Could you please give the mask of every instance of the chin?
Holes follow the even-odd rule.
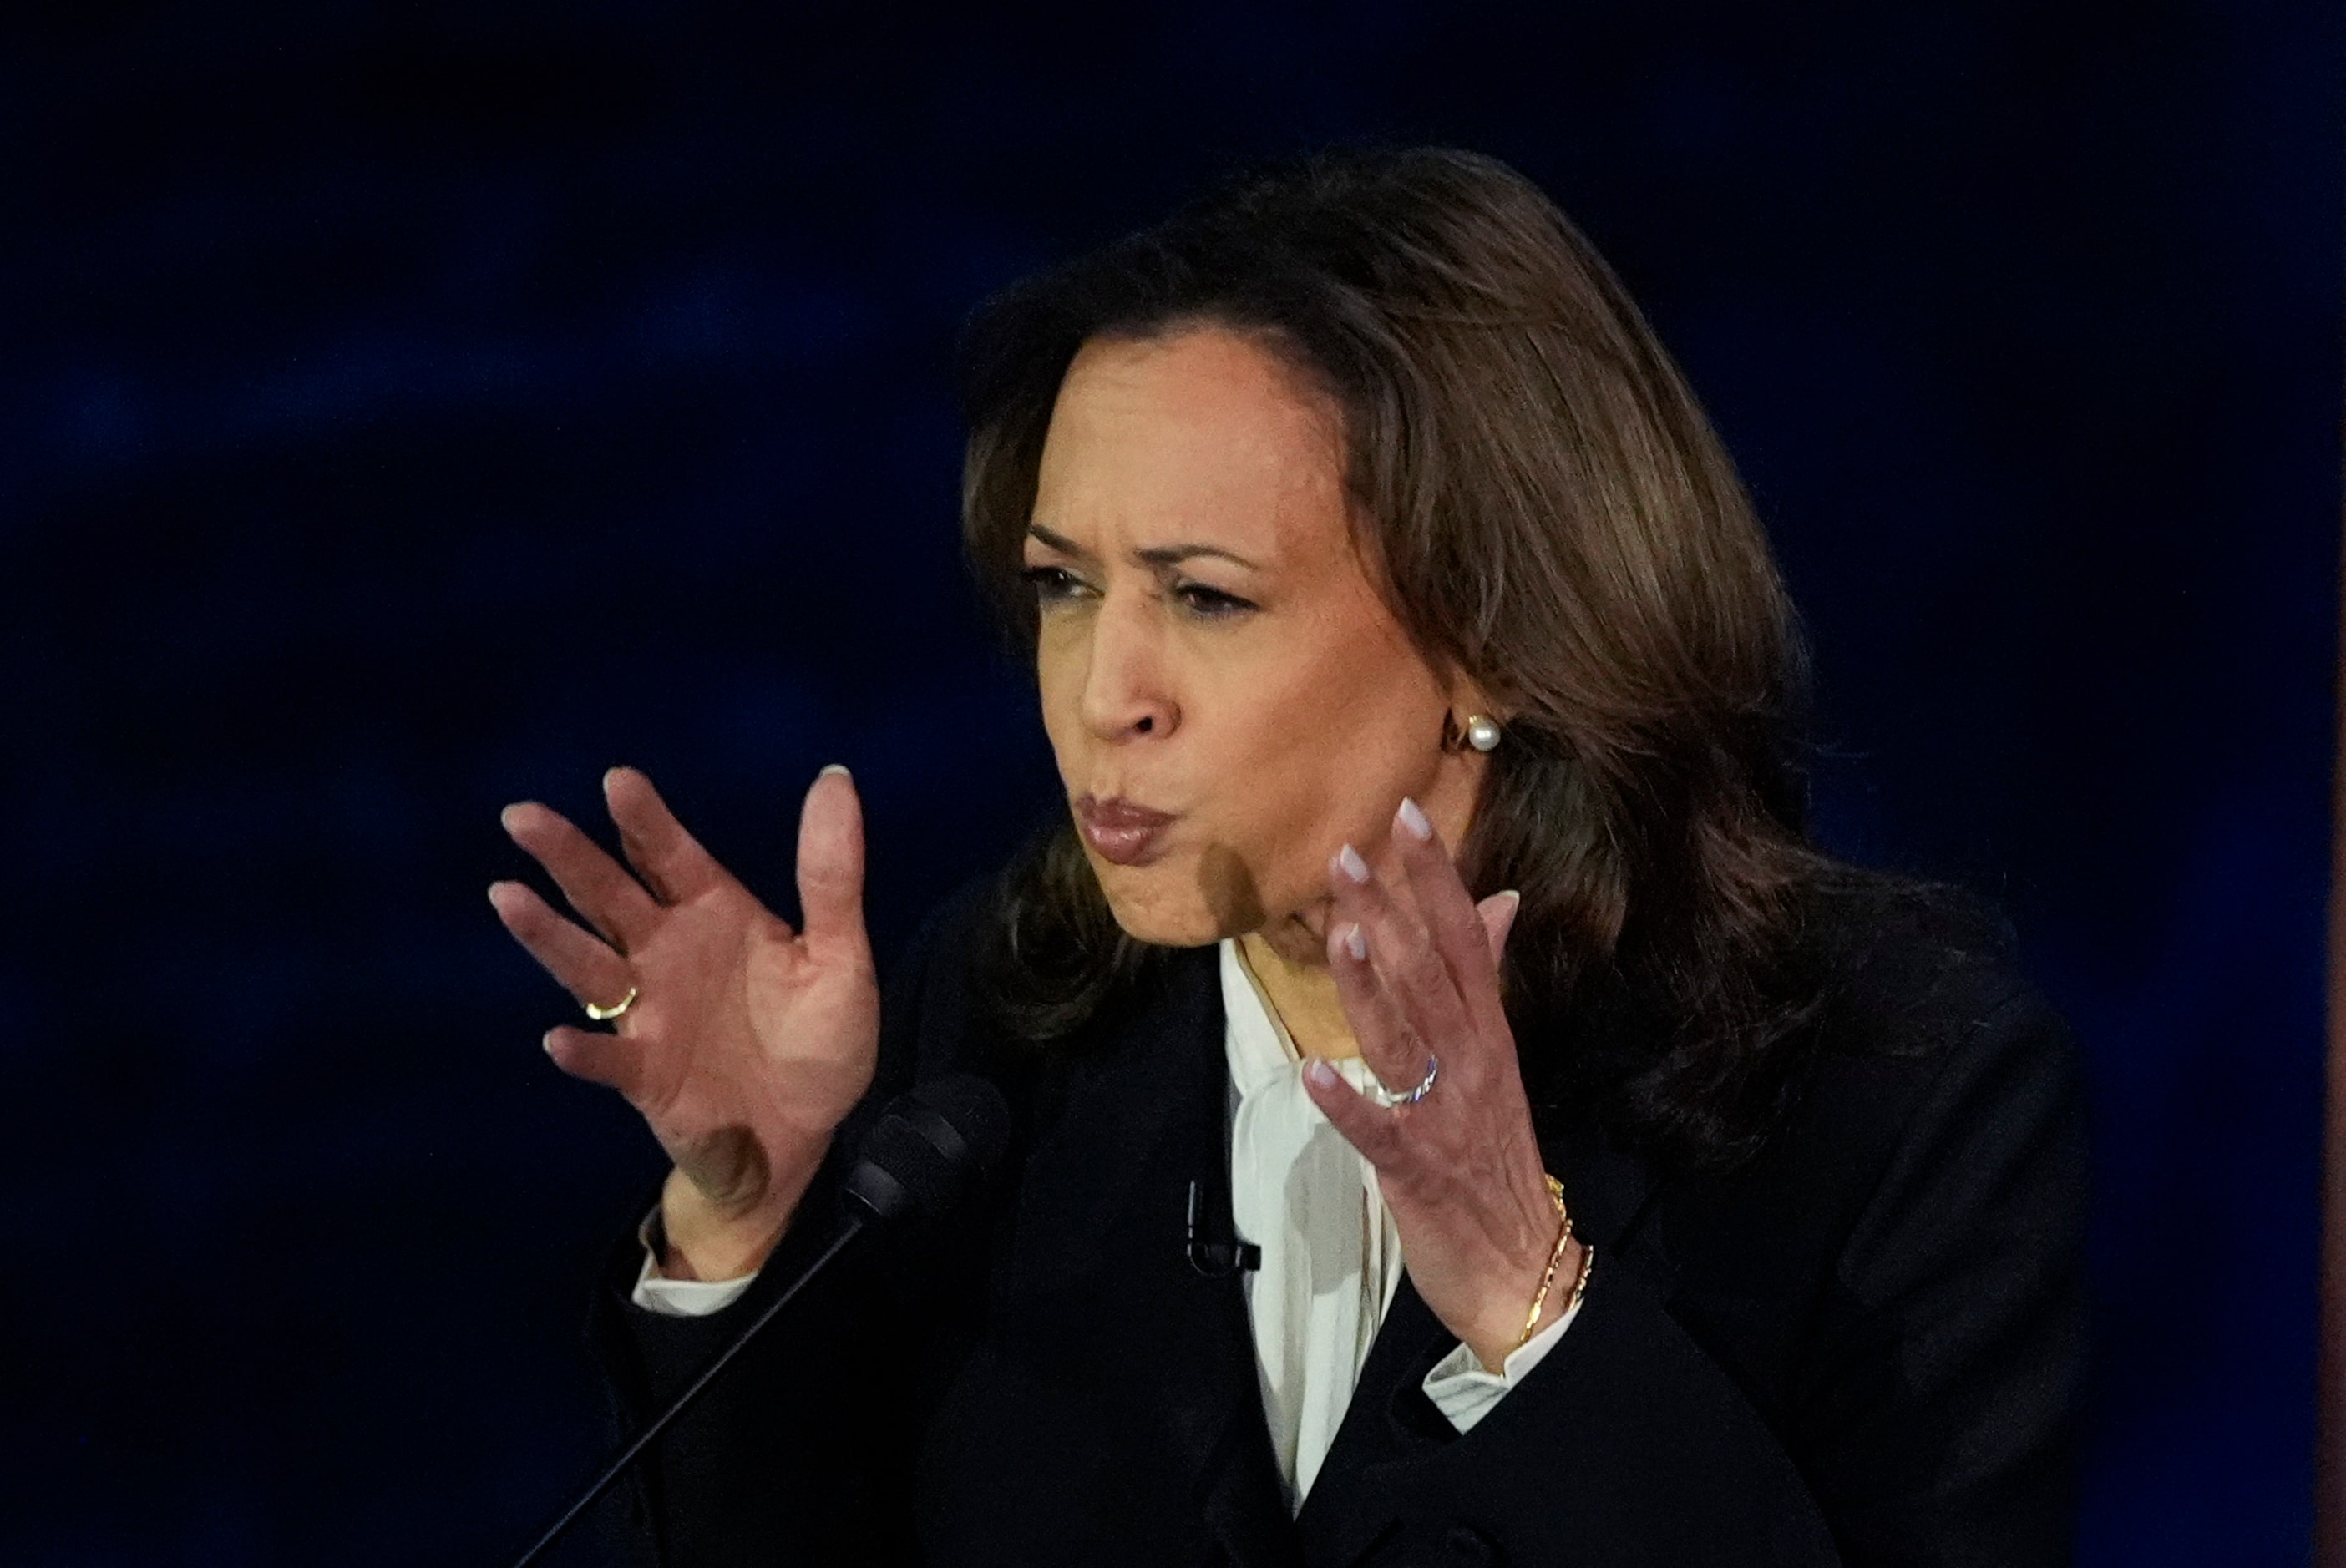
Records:
[[[1112,914],[1122,931],[1137,941],[1166,947],[1194,948],[1260,929],[1265,918],[1251,879],[1231,855],[1209,851],[1205,856],[1177,856],[1145,866],[1120,866],[1089,856]]]
[[[1103,878],[1103,889],[1111,912],[1120,929],[1135,941],[1170,948],[1191,948],[1208,945],[1242,932],[1228,930],[1198,898],[1162,897],[1160,890],[1122,888]]]

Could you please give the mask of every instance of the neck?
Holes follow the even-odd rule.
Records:
[[[1359,1054],[1359,1048],[1317,937],[1306,932],[1300,942],[1275,941],[1266,932],[1250,933],[1239,939],[1239,951],[1278,1019],[1302,1056],[1336,1060]]]

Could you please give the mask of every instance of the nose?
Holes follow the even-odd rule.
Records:
[[[1108,596],[1093,616],[1078,712],[1086,728],[1100,740],[1115,743],[1147,738],[1160,738],[1172,733],[1179,722],[1179,708],[1171,693],[1160,628],[1144,597]]]

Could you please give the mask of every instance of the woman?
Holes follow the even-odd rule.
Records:
[[[798,855],[803,932],[763,911],[627,769],[606,780],[631,873],[543,806],[512,807],[505,821],[594,932],[510,881],[491,890],[505,923],[612,1034],[561,1027],[546,1043],[560,1066],[625,1094],[675,1160],[656,1215],[615,1272],[594,1323],[624,1413],[649,1410],[824,1239],[855,1113],[925,1075],[977,1069],[1005,1086],[1017,1125],[1009,1169],[952,1229],[840,1271],[662,1444],[616,1530],[643,1562],[2043,1563],[2066,1556],[2066,1465],[2080,1374],[2082,1142],[2071,1048],[1986,921],[1944,896],[1834,864],[1807,845],[1793,749],[1801,675],[1791,616],[1746,496],[1690,393],[1601,260],[1535,188],[1487,158],[1416,151],[1331,155],[1264,172],[994,302],[971,331],[966,543],[1035,663],[1070,815],[1031,855],[932,919],[882,1003],[861,919],[862,830],[852,780],[829,770],[808,793]]]

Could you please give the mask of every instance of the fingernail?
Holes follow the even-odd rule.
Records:
[[[499,816],[500,826],[509,832],[514,830],[517,812],[521,809],[517,803],[502,808]]]
[[[843,764],[832,763],[822,768],[820,771],[819,777],[835,774],[842,776],[850,776],[850,769]]]
[[[549,1031],[541,1038],[541,1046],[549,1055],[553,1054],[555,1034],[553,1031]]]
[[[1404,798],[1397,813],[1397,819],[1405,829],[1421,842],[1430,841],[1433,830],[1429,820],[1413,799]]]
[[[1348,842],[1341,847],[1336,860],[1338,868],[1356,884],[1365,885],[1370,881],[1370,867]]]
[[[1342,941],[1346,951],[1355,962],[1364,961],[1367,953],[1367,945],[1363,930],[1359,924],[1353,922],[1343,935]]]
[[[1495,911],[1496,919],[1493,936],[1502,951],[1507,946],[1520,909],[1521,893],[1515,890],[1505,890],[1493,897],[1500,902]]]
[[[1322,1058],[1313,1057],[1307,1063],[1304,1070],[1305,1075],[1314,1085],[1323,1088],[1331,1087],[1337,1083],[1339,1075],[1330,1064]]]

